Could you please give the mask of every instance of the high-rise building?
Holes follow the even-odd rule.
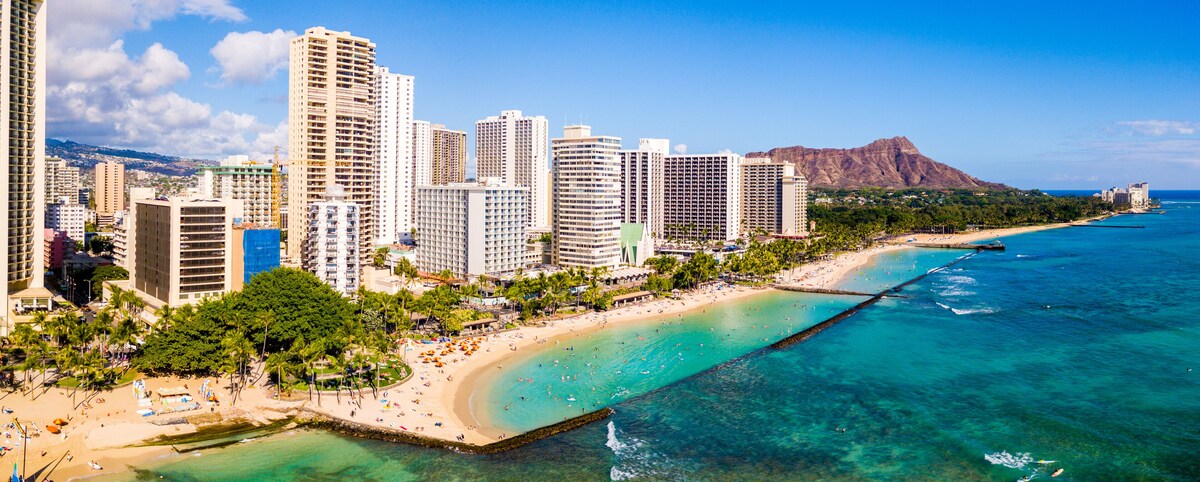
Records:
[[[509,273],[525,266],[528,188],[507,186],[498,179],[491,178],[479,183],[456,183],[445,186],[425,186],[417,189],[417,225],[420,236],[420,245],[416,253],[416,266],[419,270],[431,273],[449,270],[457,276],[472,276],[490,273]]]
[[[520,110],[505,110],[498,116],[491,116],[476,122],[476,136],[475,143],[476,153],[477,179],[497,178],[511,186],[529,188],[528,227],[544,227],[549,225],[549,167],[547,155],[548,131],[547,119],[541,116],[524,116]]]
[[[144,187],[130,188],[128,197],[130,209],[114,213],[112,226],[113,238],[113,264],[127,269],[131,269],[129,262],[130,256],[130,235],[133,228],[134,220],[131,214],[137,200],[152,199],[156,196],[154,188]]]
[[[669,141],[665,139],[652,139],[644,138],[639,140],[639,148],[635,150],[624,150],[620,152],[622,168],[622,185],[621,191],[623,222],[642,224],[652,238],[657,238],[663,233],[664,173],[664,159],[669,149]]]
[[[375,241],[377,245],[394,243],[409,238],[411,234],[414,171],[415,165],[413,157],[413,103],[414,77],[392,73],[385,67],[376,67],[376,153],[378,157],[378,207],[377,211],[378,237]]]
[[[340,186],[334,184],[327,187],[326,200],[309,204],[307,214],[307,223],[308,229],[303,267],[344,295],[349,295],[356,292],[361,283],[361,240],[360,219],[361,206],[347,200],[345,192]]]
[[[433,185],[433,158],[432,125],[429,121],[413,121],[412,134],[413,132],[414,187],[427,186]]]
[[[131,288],[153,308],[166,304],[175,307],[199,302],[204,298],[232,290],[234,286],[235,261],[233,239],[234,220],[242,216],[243,201],[234,199],[170,198],[166,199],[133,199],[129,215],[132,222],[127,234],[129,243],[126,264],[130,274]]]
[[[367,39],[315,26],[291,41],[289,80],[289,132],[288,205],[292,216],[304,216],[310,204],[321,201],[328,186],[341,185],[348,201],[357,205],[359,254],[365,256],[376,237],[377,158],[375,150],[376,88],[375,45]],[[288,257],[301,260],[310,230],[306,222],[290,222],[288,228]]]
[[[98,219],[98,224],[105,225],[111,224],[113,213],[125,209],[125,172],[124,165],[115,162],[96,163],[94,170],[94,185],[95,209]]]
[[[445,185],[451,183],[460,183],[465,180],[466,158],[466,132],[446,129],[444,125],[435,124],[431,126],[432,156],[431,168],[433,185]]]
[[[197,191],[199,196],[207,198],[236,199],[244,201],[244,221],[265,227],[275,227],[274,210],[276,205],[274,201],[273,168],[271,164],[264,164],[250,161],[248,156],[238,155],[223,159],[219,166],[201,166],[197,168]]]
[[[84,240],[84,232],[87,210],[85,206],[73,203],[53,203],[46,205],[46,212],[45,227],[66,233],[71,240],[80,242]]]
[[[608,136],[592,136],[590,127],[585,125],[565,126],[563,137],[551,140],[554,163],[552,187],[552,223],[553,263],[561,266],[614,268],[620,265],[621,195],[621,183],[620,138]]]
[[[67,162],[58,158],[46,157],[46,189],[45,198],[47,203],[63,202],[63,198],[68,198],[66,202],[79,204],[81,185],[79,168],[69,166]]]
[[[787,236],[807,236],[807,181],[803,175],[797,175],[793,163],[783,161],[773,161],[769,158],[745,158],[741,166],[741,210],[742,216],[741,233],[760,233]]]
[[[5,228],[0,229],[0,244],[7,246],[7,256],[0,257],[0,269],[6,276],[0,298],[20,312],[28,308],[49,308],[49,293],[43,288],[44,262],[45,170],[46,18],[46,8],[42,0],[6,0],[0,4],[0,55],[4,60],[0,80],[5,86],[0,92],[0,108],[5,111],[0,120],[0,136],[4,137],[4,149],[0,150],[0,180],[6,192],[0,198],[0,210],[6,215]],[[0,335],[5,335],[12,321],[9,310],[4,309],[4,324],[0,326]]]
[[[740,170],[741,156],[731,153],[693,155],[689,154],[671,155],[664,157],[664,238],[700,241],[723,241],[737,239],[740,231],[741,202],[740,189]]]

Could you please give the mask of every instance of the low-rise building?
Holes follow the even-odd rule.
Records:
[[[62,269],[65,256],[74,252],[74,243],[65,232],[55,230],[47,227],[44,231],[45,248],[44,251],[44,262],[46,269],[57,271]]]

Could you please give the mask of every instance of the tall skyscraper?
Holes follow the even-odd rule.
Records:
[[[622,168],[622,189],[621,193],[623,217],[623,223],[643,223],[649,231],[652,238],[658,238],[663,233],[664,173],[664,159],[669,149],[669,141],[665,139],[650,139],[644,138],[639,140],[639,148],[635,150],[625,150],[620,152]]]
[[[526,248],[525,224],[527,217],[528,188],[506,186],[499,179],[491,178],[481,183],[456,183],[445,186],[424,186],[417,189],[417,224],[420,235],[420,247],[416,254],[416,267],[422,271],[433,273],[448,269],[457,276],[478,275],[489,273],[509,273],[525,266]]]
[[[98,219],[98,224],[104,225],[111,224],[114,213],[125,209],[125,172],[123,164],[112,162],[95,164],[94,173],[94,183],[95,209]]]
[[[413,137],[414,179],[414,187],[427,186],[433,185],[433,158],[432,125],[429,121],[413,121],[412,133]]]
[[[807,234],[807,179],[802,175],[797,175],[793,163],[783,161],[773,161],[769,158],[745,158],[741,166],[741,205],[742,217],[741,231],[747,233],[761,233],[786,236],[803,236]]]
[[[43,284],[44,264],[45,168],[45,111],[46,7],[41,0],[4,0],[0,6],[0,56],[5,60],[0,79],[6,87],[0,90],[0,107],[6,111],[0,120],[0,135],[5,138],[0,160],[3,164],[0,174],[0,181],[7,191],[0,198],[0,210],[8,217],[0,231],[0,242],[7,247],[7,256],[0,257],[0,265],[6,277],[0,297],[7,305],[14,294],[28,288],[41,288]],[[2,334],[8,334],[9,323],[2,325]],[[25,305],[26,298],[18,298],[18,308]],[[7,306],[3,313],[6,322],[10,322]],[[46,296],[29,300],[39,304]]]
[[[344,295],[350,295],[357,291],[361,280],[360,232],[359,226],[361,207],[356,203],[346,201],[345,190],[336,184],[328,186],[325,200],[312,203],[308,206],[307,217],[308,234],[303,267]]]
[[[414,163],[413,152],[413,100],[414,77],[392,73],[385,67],[377,67],[376,74],[376,153],[378,157],[378,237],[375,244],[390,244],[410,237],[413,214]]]
[[[69,198],[68,203],[79,204],[81,186],[79,169],[68,165],[67,161],[57,158],[47,157],[45,166],[46,176],[46,184],[45,199],[46,203],[55,203],[62,202],[63,198]]]
[[[511,186],[529,188],[530,204],[527,226],[532,227],[544,227],[549,225],[549,166],[547,156],[548,126],[546,118],[539,116],[524,116],[520,110],[505,110],[498,116],[491,116],[476,122],[476,151],[477,179],[498,178]]]
[[[377,156],[375,151],[376,89],[375,45],[367,39],[314,26],[292,40],[290,50],[289,89],[289,130],[288,205],[291,216],[303,216],[309,212],[308,205],[322,200],[327,187],[335,184],[343,186],[347,201],[359,205],[360,222],[358,240],[362,248],[357,253],[365,256],[376,237]],[[288,227],[288,257],[300,260],[309,230],[306,222],[291,222]]]
[[[563,137],[551,140],[554,163],[552,189],[552,223],[553,263],[562,266],[615,268],[620,265],[621,183],[620,138],[607,136],[592,136],[590,126],[575,125],[565,127]]]
[[[126,266],[130,273],[131,286],[148,302],[151,311],[165,304],[172,306],[197,303],[204,298],[230,291],[234,286],[235,263],[240,262],[234,255],[233,237],[232,233],[235,219],[242,217],[243,202],[235,199],[192,199],[176,197],[168,199],[133,199],[129,214],[133,223],[127,233],[127,253]]]
[[[663,237],[700,241],[723,241],[737,239],[740,232],[741,218],[740,173],[741,156],[732,153],[695,155],[687,154],[665,156],[664,161],[664,228]]]
[[[432,150],[432,184],[441,185],[464,182],[466,165],[466,132],[446,129],[444,125],[434,124],[431,129]]]
[[[247,155],[229,156],[221,162],[219,166],[201,166],[196,169],[198,191],[200,196],[208,198],[237,199],[244,201],[244,221],[253,223],[261,227],[275,227],[274,210],[273,165],[251,162]]]

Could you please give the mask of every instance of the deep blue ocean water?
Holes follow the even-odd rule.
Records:
[[[156,461],[135,477],[144,480],[492,480],[700,479],[705,480],[1015,480],[1026,475],[1045,479],[1054,468],[1066,469],[1058,480],[1200,480],[1200,299],[1193,293],[1200,280],[1200,191],[1155,191],[1168,213],[1117,217],[1103,224],[1146,226],[1142,229],[1065,228],[1005,238],[1008,251],[981,253],[904,289],[907,298],[885,300],[800,344],[780,350],[753,351],[768,342],[746,334],[755,325],[769,340],[850,302],[780,293],[733,303],[671,323],[607,330],[574,351],[602,348],[608,357],[592,359],[604,376],[573,387],[544,365],[514,365],[498,376],[552,378],[551,394],[580,396],[573,391],[625,383],[630,392],[610,400],[617,412],[611,419],[495,456],[474,456],[347,438],[320,431],[287,433],[233,446]],[[884,260],[846,285],[862,289],[886,285],[958,253],[923,251]],[[551,395],[534,410],[491,413],[500,422],[518,427],[575,410]],[[718,327],[744,334],[709,355],[729,358],[754,352],[716,370],[704,371],[715,363],[695,361],[701,341],[713,346]],[[498,396],[515,396],[521,388],[502,378],[489,388]],[[624,378],[609,371],[615,359],[646,378]],[[563,357],[562,347],[547,347],[546,357]]]

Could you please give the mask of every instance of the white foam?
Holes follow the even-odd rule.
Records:
[[[1020,469],[1024,467],[1035,460],[1029,453],[1019,453],[1011,454],[1005,451],[998,452],[984,455],[984,459],[995,465],[1002,465],[1009,468]]]
[[[1017,258],[1027,258],[1034,257],[1033,255],[1021,254],[1016,255]]]
[[[976,285],[976,280],[970,276],[960,275],[950,275],[943,278],[947,282],[962,285]]]
[[[976,308],[958,309],[939,302],[934,302],[943,309],[949,310],[955,314],[958,315],[983,314],[994,313],[995,309],[986,307],[982,308]]]

